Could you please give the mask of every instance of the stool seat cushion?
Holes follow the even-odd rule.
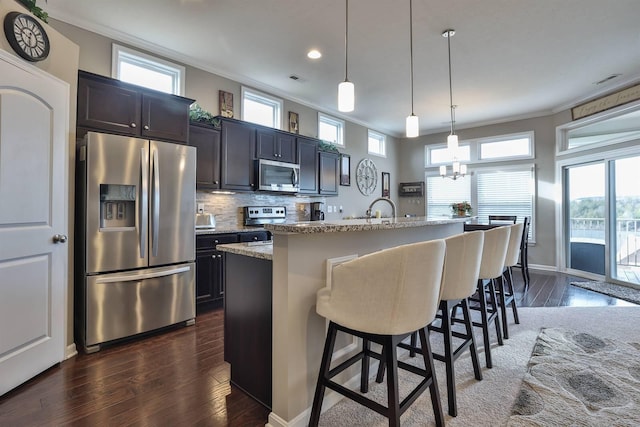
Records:
[[[510,226],[503,226],[485,231],[482,257],[479,275],[479,279],[493,279],[501,276],[504,268],[510,232]]]
[[[518,223],[510,226],[510,236],[509,241],[508,248],[505,260],[505,267],[511,267],[517,265],[519,260],[521,241],[524,227],[524,223]]]
[[[474,231],[460,234],[445,239],[446,247],[446,254],[442,282],[440,300],[458,300],[469,297],[475,292],[480,269],[480,265],[484,240],[484,231]]]
[[[433,321],[438,306],[445,251],[445,240],[438,239],[430,241],[408,244],[375,252],[344,263],[334,267],[332,274],[332,287],[320,289],[317,293],[316,311],[320,315],[344,327],[372,334],[389,335],[398,335],[412,332],[425,327]]]

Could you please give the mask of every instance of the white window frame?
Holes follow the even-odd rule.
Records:
[[[453,159],[443,162],[436,162],[432,161],[432,151],[439,150],[448,148],[446,142],[445,144],[425,145],[425,168],[436,166],[445,165],[450,165]],[[460,160],[463,163],[467,164],[471,163],[474,157],[474,152],[473,148],[468,141],[461,141],[459,144],[459,149],[465,147],[469,147],[470,155],[470,159]]]
[[[185,76],[186,72],[184,66],[155,57],[114,43],[112,45],[112,77],[116,79],[120,79],[120,68],[122,62],[127,62],[148,70],[168,75],[172,78],[172,94],[183,96],[185,92]]]
[[[560,157],[595,149],[600,149],[621,143],[637,139],[637,136],[632,136],[626,135],[616,138],[610,138],[606,140],[601,140],[590,144],[586,144],[568,149],[569,141],[569,132],[573,130],[583,128],[586,126],[612,119],[631,113],[640,109],[640,100],[639,100],[596,114],[573,121],[556,127],[556,155]]]
[[[369,129],[368,130],[367,149],[369,154],[377,156],[386,158],[386,136],[379,132]],[[377,140],[378,149],[373,151],[370,150],[370,145],[369,143],[371,139]]]
[[[278,129],[282,129],[283,121],[283,100],[281,99],[257,90],[242,86],[241,89],[241,116],[242,120],[254,123],[250,118],[246,117],[245,112],[246,111],[245,102],[248,99],[262,104],[271,108],[273,112],[273,123],[271,127]]]
[[[500,135],[466,140],[461,140],[458,146],[463,147],[469,146],[470,152],[470,156],[469,160],[463,160],[462,163],[470,164],[491,163],[518,160],[535,159],[535,136],[534,131],[526,131],[517,133]],[[485,143],[491,143],[515,139],[522,139],[527,137],[529,141],[529,153],[525,155],[509,156],[487,159],[480,159],[481,146]],[[431,162],[431,151],[446,148],[446,143],[442,144],[435,144],[425,145],[425,168],[436,167],[444,164],[447,165],[452,162]]]
[[[535,158],[534,131],[529,131],[527,132],[517,133],[485,138],[477,139],[474,141],[477,147],[477,162],[490,162],[503,161],[527,159],[531,159]],[[487,144],[511,140],[515,140],[517,139],[528,139],[528,144],[529,148],[527,154],[497,157],[484,159],[481,156],[482,145]]]
[[[318,136],[321,140],[320,133],[320,127],[321,123],[336,127],[337,133],[337,141],[327,141],[337,146],[345,148],[345,121],[325,114],[318,111]]]

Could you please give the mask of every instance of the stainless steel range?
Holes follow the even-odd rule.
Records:
[[[260,226],[265,224],[284,223],[286,220],[286,207],[282,206],[246,206],[244,209],[244,224],[247,226]]]

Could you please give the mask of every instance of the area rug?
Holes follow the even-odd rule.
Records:
[[[570,413],[570,424],[578,426],[640,426],[640,335],[633,336],[638,341],[628,343],[582,332],[559,328],[543,329],[537,339],[524,380],[507,425],[512,426],[553,426],[568,425]]]
[[[509,326],[510,337],[503,346],[498,346],[492,337],[493,369],[486,369],[484,362],[484,356],[480,339],[480,359],[483,377],[482,381],[475,380],[470,359],[466,353],[455,362],[457,391],[458,417],[452,417],[447,414],[447,395],[444,363],[436,361],[436,372],[446,423],[448,427],[465,426],[483,427],[504,426],[510,421],[511,412],[523,382],[537,337],[544,328],[562,328],[580,331],[600,338],[622,342],[640,342],[640,306],[610,306],[598,307],[519,308],[520,324],[516,325],[511,319]],[[331,427],[355,426],[362,427],[388,427],[386,418],[347,399],[343,399],[320,416],[320,426]],[[406,427],[435,426],[429,392],[424,392],[401,417],[401,426]],[[383,403],[386,398],[385,384],[378,384],[372,381],[368,395]],[[403,372],[400,378],[401,396],[417,381],[416,377]],[[573,425],[573,413],[567,412],[557,426]],[[432,332],[431,339],[434,350],[442,347],[442,337]],[[521,421],[521,425],[535,425],[537,423]],[[476,337],[481,337],[480,330],[476,328]],[[623,421],[613,425],[626,425]],[[640,366],[635,372],[640,374]]]
[[[593,281],[588,281],[584,282],[570,282],[571,285],[589,290],[603,294],[640,305],[640,290],[625,286],[605,282]]]

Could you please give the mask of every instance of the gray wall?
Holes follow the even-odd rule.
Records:
[[[355,167],[361,159],[367,157],[372,158],[378,168],[378,180],[382,171],[391,173],[391,197],[397,201],[397,141],[393,138],[387,137],[387,158],[367,155],[367,128],[355,123],[347,121],[345,134],[346,146],[341,152],[351,155],[352,186],[341,186],[338,197],[322,197],[317,200],[332,206],[343,206],[343,213],[326,213],[326,219],[339,219],[346,216],[363,215],[372,200],[381,195],[380,183],[372,196],[363,196],[358,190],[355,183]],[[215,115],[219,114],[218,91],[223,90],[234,94],[234,109],[236,118],[240,118],[241,83],[186,65],[186,75],[185,96],[196,100],[201,107]],[[50,18],[51,25],[80,46],[80,56],[79,69],[107,76],[111,76],[111,53],[114,40]],[[317,137],[318,110],[284,99],[284,109],[285,121],[288,120],[288,111],[293,111],[299,114],[299,127],[301,135]],[[212,200],[209,204],[219,211],[214,213],[224,218],[237,213],[237,204],[230,204],[227,209],[219,203]],[[243,195],[239,199],[248,204],[265,204],[264,198],[258,197],[254,200]],[[309,202],[309,197],[290,202],[290,205]],[[208,193],[198,193],[198,199],[207,202]],[[116,41],[115,42],[144,52],[144,50]],[[274,198],[273,203],[278,203],[278,198]],[[386,209],[381,204],[380,209]],[[163,58],[171,61],[171,58]]]

